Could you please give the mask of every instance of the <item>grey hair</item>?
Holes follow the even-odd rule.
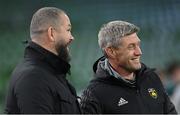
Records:
[[[112,47],[116,48],[119,47],[120,43],[119,41],[122,37],[135,33],[139,31],[139,27],[135,26],[135,25],[128,22],[123,21],[119,21],[120,20],[116,21],[112,21],[108,23],[103,25],[100,30],[98,36],[98,42],[100,47],[104,54],[104,48],[108,47]]]
[[[47,30],[49,26],[53,26],[53,27],[57,28],[58,24],[59,26],[60,20],[59,22],[60,16],[60,15],[64,13],[64,14],[66,13],[62,10],[54,7],[44,7],[40,9],[36,12],[34,14],[31,21],[30,28],[30,35],[32,39],[34,35],[36,35],[40,34],[46,30]]]

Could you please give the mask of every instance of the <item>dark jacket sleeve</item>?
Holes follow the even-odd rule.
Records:
[[[88,89],[84,90],[83,95],[82,93],[80,105],[83,113],[88,114],[98,114],[102,113],[102,108],[99,102],[98,101],[98,100],[91,88],[86,88]]]
[[[174,105],[171,101],[167,93],[166,92],[166,91],[158,75],[155,73],[155,75],[157,78],[161,86],[161,88],[163,92],[165,101],[164,104],[164,109],[163,107],[164,111],[164,114],[177,114],[177,112]]]
[[[174,105],[169,98],[169,97],[165,91],[164,94],[165,99],[164,108],[164,113],[167,114],[177,114],[177,112]]]
[[[21,76],[19,80],[17,82],[15,86],[14,91],[15,94],[17,99],[17,103],[20,110],[20,113],[47,113],[53,113],[53,102],[54,104],[53,98],[51,92],[48,87],[48,85],[44,78],[45,78],[45,74],[42,73],[44,72],[38,71],[30,71],[32,72],[28,72]]]

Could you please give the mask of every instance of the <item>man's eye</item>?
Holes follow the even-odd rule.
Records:
[[[135,46],[134,45],[130,45],[129,44],[128,49],[134,49]]]

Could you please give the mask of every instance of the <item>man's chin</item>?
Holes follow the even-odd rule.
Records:
[[[139,65],[135,65],[134,68],[136,70],[142,69],[141,68],[141,64],[137,64]]]
[[[70,54],[69,49],[68,47],[59,47],[57,51],[58,51],[58,57],[59,57],[63,60],[67,62],[70,62],[71,58]]]
[[[66,48],[69,53],[69,47],[67,46]]]
[[[137,70],[141,69],[141,64],[139,63],[140,64],[135,64],[131,66],[131,71],[133,72]]]

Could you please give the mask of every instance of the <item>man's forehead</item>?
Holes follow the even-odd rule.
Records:
[[[62,23],[60,24],[65,24],[67,26],[71,26],[70,20],[68,16],[65,14],[61,14],[60,17],[60,19]]]
[[[120,40],[122,44],[123,43],[129,43],[127,44],[132,43],[140,42],[141,41],[137,35],[138,34],[134,33],[133,34],[125,36]]]

